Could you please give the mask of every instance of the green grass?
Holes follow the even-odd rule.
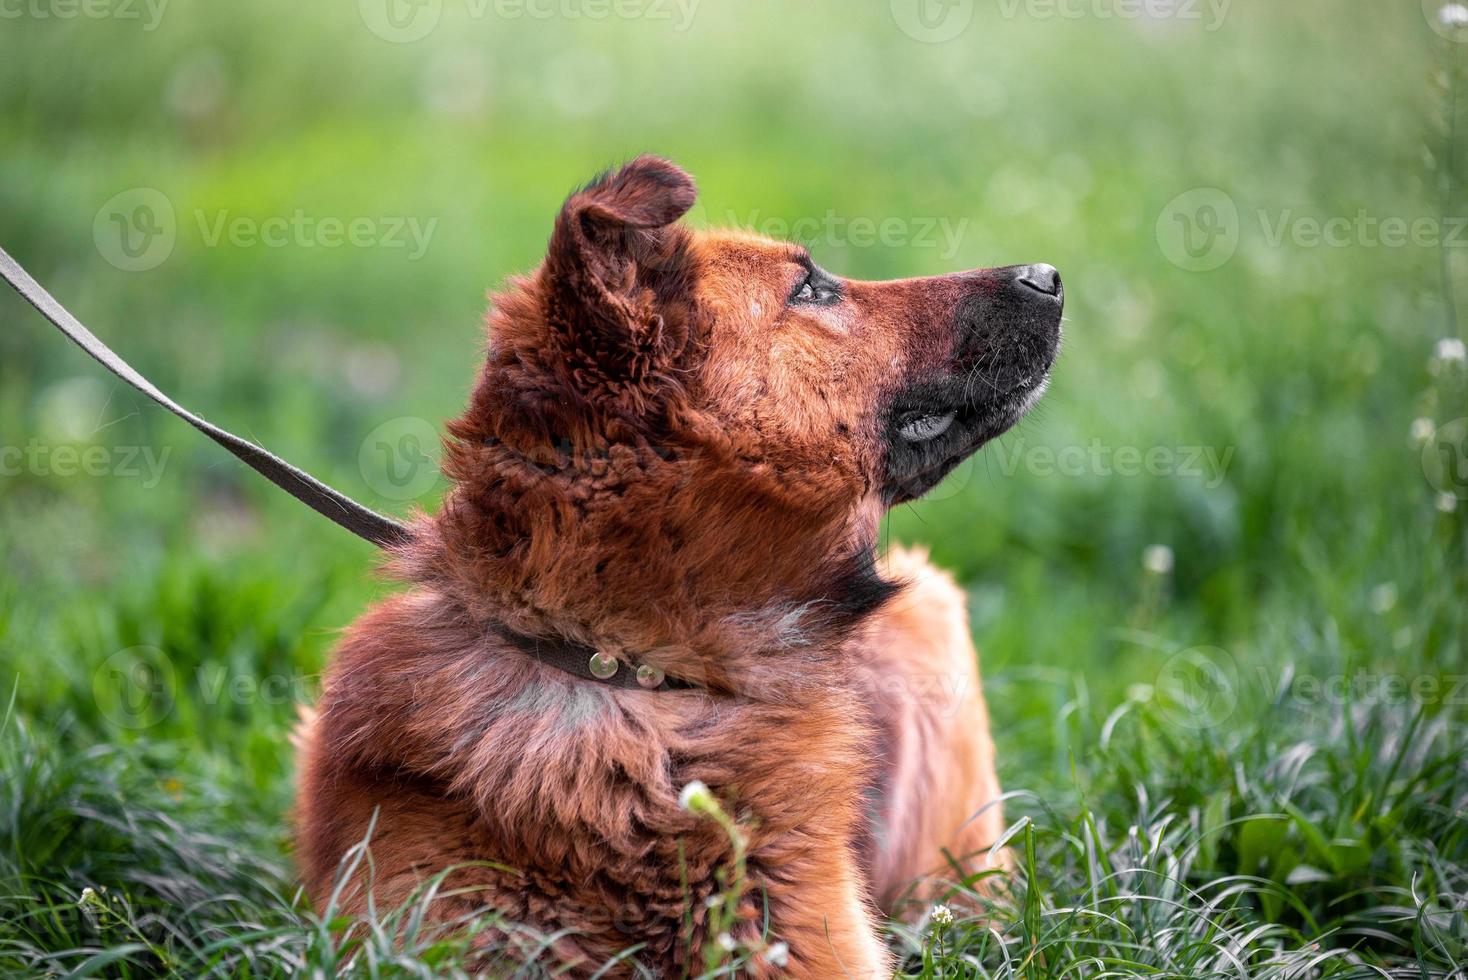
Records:
[[[700,179],[699,223],[897,219],[898,240],[866,244],[841,231],[817,231],[812,250],[837,273],[876,279],[1038,259],[1061,267],[1069,293],[1066,343],[1051,392],[1033,417],[886,526],[891,540],[926,542],[969,589],[1020,870],[983,920],[891,926],[908,976],[1463,977],[1468,961],[1468,503],[1449,509],[1425,474],[1413,420],[1468,417],[1463,367],[1432,360],[1468,271],[1468,248],[1270,241],[1279,220],[1464,216],[1465,114],[1468,47],[1439,39],[1415,4],[1235,1],[1221,27],[1112,18],[1049,19],[984,3],[959,41],[922,45],[896,30],[887,4],[702,2],[688,31],[654,20],[493,19],[446,0],[443,25],[424,41],[391,45],[366,31],[354,5],[171,3],[154,31],[124,20],[22,16],[0,21],[0,241],[102,336],[180,400],[383,510],[434,505],[441,483],[406,501],[358,458],[368,432],[404,417],[436,424],[459,409],[473,375],[485,289],[537,260],[564,191],[610,162],[648,149],[675,157]],[[112,382],[11,296],[0,300],[0,448],[46,451],[0,478],[0,975],[437,975],[452,971],[464,938],[415,931],[412,906],[350,933],[298,894],[289,856],[290,724],[313,690],[336,632],[390,585],[372,576],[372,550],[288,501],[178,422]],[[427,250],[210,244],[219,214],[261,221],[300,211],[314,217],[434,220]],[[1165,258],[1155,228],[1169,201],[1200,186],[1223,189],[1242,216],[1238,254],[1214,271],[1186,271]],[[177,244],[146,272],[121,271],[93,244],[94,219],[107,200],[131,187],[157,188],[177,212]],[[1045,454],[1091,448],[1213,454],[1199,474],[1058,470]],[[63,472],[56,449],[103,451],[105,475]],[[954,246],[925,244],[920,230],[938,219],[961,231]],[[161,468],[136,471],[141,446]]]

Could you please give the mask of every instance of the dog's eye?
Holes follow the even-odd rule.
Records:
[[[819,271],[815,270],[810,273],[791,295],[789,302],[816,305],[831,304],[840,298],[840,291],[834,283],[824,277]]]

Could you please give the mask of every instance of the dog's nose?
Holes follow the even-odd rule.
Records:
[[[1051,265],[1042,263],[1027,266],[1022,269],[1017,281],[1021,284],[1036,292],[1063,300],[1063,286],[1057,269]]]

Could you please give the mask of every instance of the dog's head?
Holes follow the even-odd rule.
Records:
[[[544,264],[497,295],[491,316],[488,361],[467,414],[451,426],[449,469],[458,500],[496,501],[496,526],[547,501],[558,518],[519,528],[521,536],[619,536],[645,565],[651,544],[630,544],[644,528],[667,539],[705,542],[677,560],[684,575],[705,559],[732,586],[739,578],[741,550],[758,554],[765,579],[777,578],[768,563],[783,550],[798,577],[841,551],[869,550],[883,508],[921,496],[970,453],[1012,426],[1041,395],[1057,352],[1063,296],[1059,275],[1046,265],[1016,266],[889,282],[852,282],[823,270],[797,245],[736,232],[697,232],[678,222],[696,199],[690,176],[666,161],[644,156],[572,194],[557,217]]]
[[[835,455],[849,459],[855,491],[886,506],[920,497],[980,446],[1009,429],[1038,400],[1046,385],[1059,343],[1063,290],[1058,272],[1046,264],[979,270],[928,278],[881,282],[848,281],[823,270],[800,246],[737,234],[713,233],[696,239],[697,294],[706,310],[707,349],[699,364],[700,388],[714,410],[772,454],[804,446],[817,467]]]

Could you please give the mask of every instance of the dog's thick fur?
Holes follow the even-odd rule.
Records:
[[[309,893],[323,905],[336,887],[349,914],[400,904],[437,873],[455,867],[430,912],[441,923],[487,908],[553,941],[553,956],[581,976],[635,943],[640,964],[665,977],[703,968],[709,899],[733,856],[727,833],[679,806],[679,790],[695,779],[707,784],[748,835],[747,877],[734,939],[754,946],[760,934],[789,945],[786,967],[755,957],[751,973],[819,978],[890,974],[877,919],[916,880],[945,868],[944,853],[977,870],[1001,827],[992,744],[961,592],[915,550],[872,558],[882,509],[906,495],[888,481],[887,408],[902,386],[959,358],[953,313],[969,292],[997,289],[983,274],[891,283],[840,283],[839,302],[801,284],[810,260],[793,246],[741,234],[693,232],[675,222],[694,202],[693,182],[672,164],[644,156],[571,196],[557,220],[544,264],[497,295],[489,321],[488,356],[467,412],[449,426],[445,469],[454,486],[437,515],[421,517],[390,567],[411,586],[359,619],[337,650],[319,708],[300,733],[299,859]],[[542,665],[505,640],[501,630],[577,641],[697,683],[696,689],[653,692],[613,688]],[[343,858],[370,829],[370,859],[341,882]],[[508,924],[478,935],[488,948],[515,944]]]

